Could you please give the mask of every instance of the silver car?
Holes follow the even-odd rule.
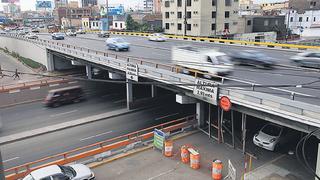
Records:
[[[316,68],[320,68],[320,52],[303,52],[305,53],[300,53],[292,57],[291,58],[292,63],[293,63],[299,66],[304,67]]]

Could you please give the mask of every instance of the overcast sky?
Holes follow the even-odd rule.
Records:
[[[109,0],[109,4],[123,4],[127,10],[128,7],[132,7],[137,8],[139,6],[141,8],[142,8],[143,2],[143,0]],[[35,10],[35,4],[36,0],[20,0],[21,8],[23,10]],[[275,2],[281,2],[286,0],[254,0],[254,2],[258,3]],[[100,2],[105,2],[105,0],[97,0]],[[2,5],[0,9],[2,10]]]

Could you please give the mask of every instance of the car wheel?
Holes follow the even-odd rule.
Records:
[[[60,106],[60,103],[56,102],[54,103],[53,103],[52,107],[54,107],[55,108]]]
[[[115,49],[118,53],[120,50],[117,46]]]
[[[74,103],[78,103],[82,100],[78,99],[74,99],[73,101]]]

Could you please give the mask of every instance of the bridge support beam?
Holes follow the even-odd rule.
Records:
[[[49,52],[47,52],[47,70],[50,71],[54,71],[55,70],[54,65],[54,55]]]
[[[86,65],[86,74],[88,79],[92,79],[92,66],[90,65]]]
[[[129,111],[132,107],[133,99],[133,86],[131,80],[127,79],[126,80],[126,92],[127,104],[127,108]]]
[[[242,113],[242,151],[244,155],[246,152],[246,116],[248,116],[244,113]]]
[[[200,128],[204,127],[205,123],[205,103],[203,102],[197,102],[196,105],[196,118],[198,122],[198,128]]]
[[[151,97],[154,98],[157,96],[157,87],[155,85],[151,85]]]
[[[318,143],[318,151],[317,156],[316,169],[316,173],[319,177],[320,173],[320,143]],[[318,180],[316,176],[315,179],[316,180]]]

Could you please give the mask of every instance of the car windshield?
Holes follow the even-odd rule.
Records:
[[[279,136],[280,132],[281,132],[281,128],[278,126],[270,125],[266,125],[261,131],[266,134],[270,135],[271,136]]]
[[[121,38],[118,38],[114,39],[115,42],[120,43],[124,43],[125,42],[124,39]]]
[[[62,173],[69,177],[71,178],[69,179],[71,179],[76,176],[76,173],[74,169],[68,166],[59,166],[60,170],[61,168]]]
[[[56,36],[63,36],[63,34],[61,33],[57,33]]]

